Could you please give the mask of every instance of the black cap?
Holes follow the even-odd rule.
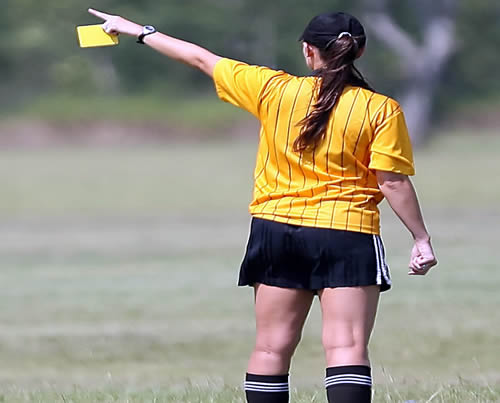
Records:
[[[307,26],[299,40],[304,41],[321,49],[325,49],[344,33],[348,33],[355,38],[358,43],[359,48],[365,47],[366,41],[365,31],[361,23],[353,16],[347,13],[339,12],[318,15],[313,18]]]

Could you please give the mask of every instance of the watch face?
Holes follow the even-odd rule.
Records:
[[[144,33],[148,33],[147,34],[156,32],[156,30],[153,26],[149,25],[145,25],[147,26],[144,26]]]

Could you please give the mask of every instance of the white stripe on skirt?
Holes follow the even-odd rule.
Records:
[[[382,268],[382,273],[387,284],[391,286],[391,281],[389,272],[389,268],[386,262],[385,249],[383,243],[383,242],[380,236],[377,236],[377,240],[379,244],[379,248],[381,256]]]
[[[373,235],[374,247],[376,259],[377,267],[376,284],[381,286],[382,282],[382,270],[381,257],[379,251],[379,245],[377,239],[378,235]]]
[[[385,251],[381,237],[378,235],[373,235],[374,244],[377,266],[377,274],[376,279],[377,285],[382,285],[382,277],[387,285],[391,285],[392,283],[389,272],[389,268],[386,262],[385,255]]]

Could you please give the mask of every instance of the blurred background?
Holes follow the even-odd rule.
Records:
[[[305,2],[230,0],[140,1],[95,0],[89,4],[75,0],[3,0],[0,20],[0,282],[3,286],[0,295],[0,401],[153,401],[242,401],[238,390],[253,341],[252,292],[248,289],[236,289],[235,282],[247,235],[258,124],[252,117],[217,100],[211,80],[124,37],[116,48],[78,49],[75,26],[100,23],[85,11],[89,6],[153,26],[168,34],[203,45],[219,55],[306,75],[298,39],[308,21],[318,13],[339,10],[353,13],[366,25],[369,46],[358,66],[377,90],[398,99],[403,105],[416,149],[417,185],[441,265],[425,279],[408,278],[405,273],[412,239],[386,206],[382,206],[384,236],[395,283],[394,290],[384,296],[371,350],[377,385],[374,401],[500,401],[498,352],[500,324],[498,309],[500,197],[498,174],[500,83],[500,2],[492,0],[350,0],[312,0]],[[315,303],[293,370],[296,401],[322,401],[323,360],[320,342],[320,313]]]

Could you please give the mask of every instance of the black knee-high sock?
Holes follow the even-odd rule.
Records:
[[[267,376],[263,375],[256,375],[247,373],[244,387],[247,400],[248,403],[289,403],[289,396],[288,375]]]
[[[331,403],[371,403],[371,389],[372,383],[370,366],[342,366],[335,367],[327,368],[326,373],[325,385],[327,390],[328,402]]]

